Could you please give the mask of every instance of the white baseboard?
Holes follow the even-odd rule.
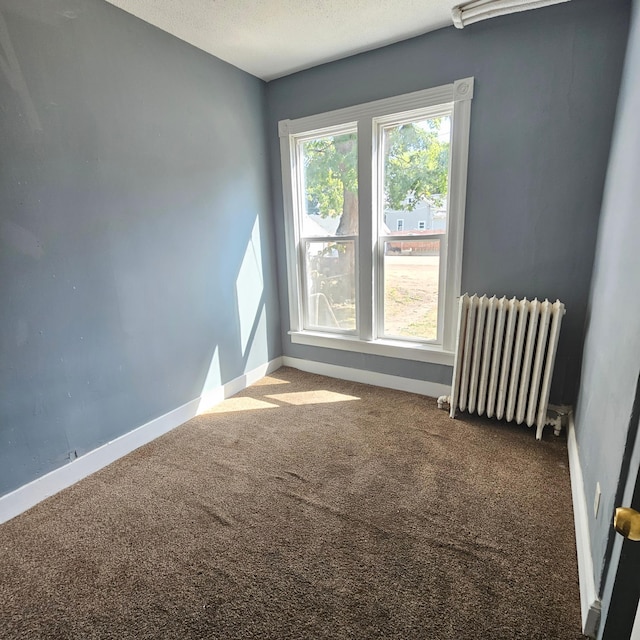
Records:
[[[581,607],[583,634],[592,638],[596,637],[600,620],[601,603],[598,597],[595,584],[590,542],[587,500],[585,496],[583,478],[575,433],[575,429],[573,413],[570,412],[567,434],[568,453],[575,526]]]
[[[436,398],[442,395],[451,395],[451,386],[392,375],[319,362],[283,356],[282,361],[283,365],[292,367],[303,371],[335,378],[419,394]]]
[[[40,477],[8,494],[0,497],[0,523],[6,522],[45,499],[72,485],[127,454],[173,429],[225,399],[237,393],[282,365],[282,359],[279,357],[209,392],[204,396],[191,401],[85,454],[73,461]]]
[[[232,380],[224,385],[215,388],[202,395],[199,401],[199,405],[197,411],[197,415],[207,411],[224,400],[236,394],[282,366],[282,357],[278,357]]]

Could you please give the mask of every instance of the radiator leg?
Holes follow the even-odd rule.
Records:
[[[444,409],[444,405],[446,404],[450,404],[450,396],[443,395],[443,396],[438,397],[437,401],[437,405],[439,409]]]
[[[536,440],[541,440],[542,438],[543,430],[546,425],[553,426],[555,436],[559,436],[561,431],[562,425],[562,415],[557,415],[553,418],[548,414],[545,422],[537,427],[536,436]]]

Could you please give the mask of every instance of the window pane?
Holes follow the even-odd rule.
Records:
[[[357,132],[354,130],[350,132],[319,137],[309,140],[298,142],[302,175],[302,237],[324,236],[357,235],[358,229]]]
[[[438,116],[383,128],[384,203],[382,235],[434,233],[446,233],[450,132],[450,116]]]
[[[430,340],[437,340],[438,300],[440,255],[440,240],[425,238],[418,240],[402,240],[385,242],[384,253],[384,336],[391,337]]]
[[[355,241],[341,241],[328,243],[308,241],[306,245],[306,308],[307,312],[306,323],[309,327],[314,327],[333,330],[356,330],[356,314]]]

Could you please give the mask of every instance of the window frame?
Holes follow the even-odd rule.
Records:
[[[297,241],[297,267],[299,271],[301,300],[299,302],[300,330],[312,333],[325,332],[338,335],[357,337],[359,326],[359,262],[356,257],[354,264],[355,288],[355,329],[326,328],[312,323],[309,311],[310,296],[308,290],[308,280],[305,276],[306,270],[307,244],[312,242],[325,243],[353,242],[355,255],[358,256],[358,246],[359,234],[334,236],[327,234],[320,236],[308,236],[303,233],[303,225],[302,215],[292,215]],[[292,140],[291,153],[295,155],[294,162],[295,172],[292,168],[291,178],[295,191],[292,195],[296,197],[292,202],[292,211],[304,211],[304,183],[302,172],[296,168],[303,163],[302,144],[318,137],[319,132],[313,131],[296,136]],[[357,122],[346,122],[338,125],[323,128],[322,136],[333,136],[348,133],[357,132]]]
[[[474,84],[474,77],[459,79],[450,84],[292,120],[282,120],[277,124],[280,138],[290,327],[289,334],[293,343],[429,362],[452,365],[455,346],[455,329],[457,313],[457,299],[460,295],[471,107]],[[441,249],[441,272],[446,273],[446,285],[439,295],[439,331],[442,335],[439,344],[377,337],[377,327],[382,304],[377,302],[380,295],[381,255],[378,217],[382,169],[378,160],[378,147],[381,130],[385,123],[411,112],[431,109],[435,112],[451,111],[450,165],[446,241]],[[356,242],[356,325],[358,333],[316,331],[304,328],[305,293],[301,263],[301,243],[308,239],[301,236],[301,221],[297,211],[301,197],[298,173],[297,140],[325,134],[327,130],[346,128],[355,124],[358,138],[358,188],[359,222]]]

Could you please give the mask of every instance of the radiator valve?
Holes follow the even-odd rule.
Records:
[[[566,427],[569,414],[573,411],[571,407],[567,405],[549,405],[547,412],[545,425],[549,425],[553,426],[555,436],[559,436],[561,432],[562,426]]]

